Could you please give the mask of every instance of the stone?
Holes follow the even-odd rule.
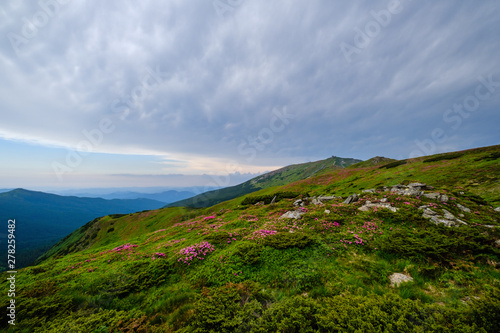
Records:
[[[410,276],[403,274],[399,273],[395,273],[391,275],[390,274],[389,279],[391,283],[391,287],[395,287],[404,282],[412,282],[413,280],[414,279]]]
[[[448,202],[449,198],[447,195],[443,194],[441,196],[440,194],[439,201],[443,203],[444,203]]]
[[[430,199],[438,199],[440,197],[440,193],[424,193],[423,196]]]
[[[334,200],[338,197],[334,196],[319,196],[318,199],[322,201],[329,201]]]
[[[388,203],[378,203],[380,204],[374,203],[366,203],[366,204],[358,208],[358,210],[367,212],[368,211],[369,211],[373,208],[382,208],[391,210],[393,212],[397,212],[398,208],[394,207],[393,207]]]
[[[367,189],[365,190],[361,191],[364,193],[375,193],[375,189]]]
[[[300,219],[301,217],[304,213],[300,211],[296,210],[297,211],[289,211],[281,215],[280,219],[288,218],[292,219]]]
[[[495,207],[494,211],[499,212],[500,212],[500,206],[496,208]]]
[[[323,212],[325,212],[325,214],[330,214],[331,212],[331,211],[327,209]]]
[[[322,204],[321,200],[317,199],[318,198],[313,198],[311,202],[312,204],[316,205],[320,205]]]
[[[299,200],[294,201],[293,205],[295,206],[299,206],[303,201],[302,199],[297,199]]]
[[[416,182],[417,183],[411,183],[406,186],[411,187],[416,187],[422,189],[424,189],[428,186],[424,183],[420,183]]]
[[[445,218],[451,220],[455,220],[456,218],[455,216],[445,209],[442,209]]]
[[[429,208],[425,208],[424,210],[424,214],[426,214],[432,216],[437,215],[437,213],[431,209]]]
[[[380,200],[382,201],[380,202],[384,203],[388,201],[388,199],[386,198],[384,198]]]
[[[500,239],[495,241],[495,246],[498,248],[500,248]]]
[[[357,202],[359,198],[358,198],[357,194],[352,194],[354,195],[351,195],[342,203],[347,204],[348,204],[352,203]]]
[[[274,204],[276,201],[277,196],[275,195],[270,203],[270,204]]]
[[[468,208],[462,205],[457,203],[457,207],[464,212],[469,213],[471,213],[471,210]]]

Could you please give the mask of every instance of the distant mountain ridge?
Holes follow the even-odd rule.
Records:
[[[193,192],[187,191],[182,191],[170,190],[157,193],[143,193],[130,191],[124,192],[116,192],[105,195],[100,196],[101,198],[108,199],[141,199],[139,198],[154,200],[166,203],[170,203],[186,199],[197,195]]]
[[[33,249],[51,245],[87,222],[101,216],[112,214],[126,214],[139,211],[157,209],[163,206],[163,202],[146,199],[122,200],[118,199],[110,200],[99,198],[84,198],[69,196],[63,196],[22,189],[16,189],[0,194],[0,221],[16,220],[16,228],[15,235],[19,261],[17,267],[21,267],[33,262],[35,254],[41,255],[42,250],[38,251]],[[4,243],[6,239],[6,231],[0,233],[0,243]]]
[[[351,158],[344,158],[333,156],[323,160],[312,162],[290,165],[261,175],[241,184],[217,190],[206,192],[188,199],[178,201],[165,206],[166,207],[190,207],[195,208],[208,207],[224,201],[230,200],[243,195],[274,186],[280,186],[288,184],[292,182],[308,178],[326,172],[346,167],[363,161],[362,160]]]

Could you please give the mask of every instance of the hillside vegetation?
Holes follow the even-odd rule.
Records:
[[[90,220],[100,216],[116,213],[122,213],[126,214],[146,210],[157,209],[163,206],[162,202],[147,199],[107,200],[99,198],[83,198],[71,196],[62,196],[41,192],[22,189],[16,189],[0,194],[0,221],[16,220],[16,242],[18,246],[18,256],[17,267],[21,268],[32,264],[36,259],[58,241]],[[5,270],[6,260],[0,264],[0,270]],[[8,249],[5,244],[4,250]]]
[[[313,162],[292,165],[261,175],[241,184],[216,190],[206,192],[188,199],[178,201],[165,206],[168,207],[187,207],[198,208],[209,207],[222,202],[226,201],[266,188],[288,184],[300,180],[306,179],[316,175],[347,167],[360,162],[360,160],[349,158],[342,158],[333,156],[324,160]]]
[[[107,216],[90,222],[68,236],[51,249],[38,265],[20,270],[16,277],[16,332],[496,332],[500,330],[500,213],[496,207],[500,205],[500,145],[466,151],[399,161],[384,161],[315,173],[312,177],[280,186],[273,186],[206,208],[199,209],[174,207],[122,216]],[[15,332],[3,316],[0,325],[6,332]],[[1,293],[0,306],[5,309],[8,304],[7,293]],[[2,290],[8,290],[5,274],[2,279]]]

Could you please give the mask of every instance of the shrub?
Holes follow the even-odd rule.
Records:
[[[380,166],[379,169],[385,168],[386,169],[394,168],[407,163],[407,160],[399,160],[401,161],[396,161]]]
[[[414,258],[423,262],[428,258],[435,262],[446,264],[455,259],[471,255],[475,259],[484,259],[485,255],[500,256],[500,250],[494,247],[494,239],[481,232],[481,230],[473,227],[465,226],[451,228],[440,226],[431,226],[427,229],[414,231],[402,230],[394,232],[391,236],[381,240],[380,248],[384,251],[390,253],[394,253],[407,258]]]
[[[262,250],[262,246],[254,243],[249,243],[246,242],[238,244],[238,245],[234,254],[239,257],[240,257],[243,262],[250,265],[256,263],[260,258],[260,254]]]
[[[257,196],[253,196],[247,197],[243,200],[241,204],[244,205],[250,205],[255,204],[259,202],[263,202],[266,204],[272,203],[271,202],[275,196],[276,197],[275,202],[277,202],[283,199],[289,199],[298,197],[299,195],[298,193],[290,192],[278,192],[276,193],[267,195]]]
[[[456,153],[452,153],[441,155],[435,156],[424,160],[423,163],[438,162],[436,161],[447,160],[456,159],[461,157],[465,154],[464,153],[458,152]]]
[[[262,244],[278,249],[284,249],[288,248],[293,247],[303,248],[310,244],[312,241],[307,235],[299,233],[277,233],[266,237],[262,239]]]

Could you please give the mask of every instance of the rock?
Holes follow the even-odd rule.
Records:
[[[416,188],[423,189],[424,189],[428,186],[424,183],[420,183],[416,182],[417,183],[411,183],[406,186]]]
[[[315,205],[320,205],[322,204],[321,200],[320,200],[316,198],[312,198],[312,199],[311,203]]]
[[[496,208],[495,207],[494,211],[500,212],[500,206]]]
[[[399,209],[395,207],[393,207],[388,203],[378,203],[380,204],[374,203],[366,203],[366,204],[359,208],[358,209],[358,210],[363,211],[369,211],[373,208],[383,208],[391,210],[393,212],[395,212]]]
[[[426,193],[422,195],[425,197],[431,199],[438,199],[440,197],[440,193]]]
[[[470,209],[462,205],[457,203],[457,207],[461,210],[467,213],[470,213],[471,211]]]
[[[277,196],[275,195],[270,203],[270,204],[274,204],[276,201]]]
[[[283,214],[280,218],[280,219],[287,218],[299,219],[304,213],[300,211],[296,210],[294,211],[289,211]]]
[[[426,214],[432,216],[437,215],[437,213],[429,208],[425,208],[424,210],[424,214]]]
[[[395,273],[389,276],[389,278],[391,283],[391,287],[395,287],[404,282],[412,282],[413,280],[413,278],[407,275],[399,273]]]
[[[334,196],[319,196],[318,199],[322,201],[329,201],[334,200],[338,197]]]
[[[455,216],[445,209],[442,209],[442,210],[444,213],[444,217],[447,219],[451,220],[455,220],[456,218]]]
[[[352,203],[357,202],[359,198],[358,198],[357,194],[352,194],[354,195],[351,195],[342,203],[347,204],[348,204]]]
[[[384,203],[388,201],[388,199],[386,198],[384,198],[380,200],[382,201],[380,202]]]
[[[426,186],[425,184],[417,183],[411,183],[415,185],[416,186],[405,186],[400,184],[396,185],[395,185],[391,188],[391,192],[392,192],[403,195],[410,196],[417,196],[423,194],[423,192],[421,188]]]
[[[330,214],[331,212],[331,211],[327,209],[323,212],[325,212],[325,214]]]
[[[428,205],[424,205],[417,208],[420,210],[422,210],[429,207]]]
[[[460,212],[459,217],[463,217],[462,218],[466,216],[462,213],[461,214]]]
[[[495,241],[495,246],[498,248],[500,248],[500,239]]]
[[[365,190],[361,191],[364,193],[375,193],[375,189],[367,189]]]
[[[295,206],[299,206],[303,201],[302,199],[297,199],[299,200],[294,201],[293,205]]]
[[[447,195],[443,194],[441,196],[440,194],[439,201],[443,203],[449,202],[448,201],[449,199]]]

